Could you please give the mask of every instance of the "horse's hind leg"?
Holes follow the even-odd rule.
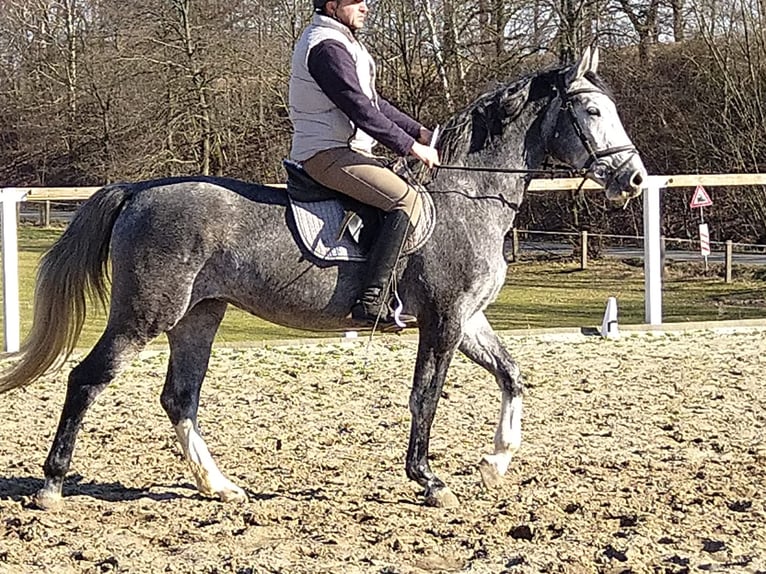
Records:
[[[224,501],[245,501],[245,492],[224,476],[215,463],[199,431],[197,417],[201,386],[207,370],[213,340],[227,307],[224,301],[208,300],[198,304],[171,330],[167,333],[170,346],[169,366],[161,398],[161,403],[175,428],[178,438],[195,479],[199,491],[202,495],[217,497]]]
[[[494,437],[494,453],[483,457],[480,466],[482,480],[486,486],[495,486],[506,472],[513,455],[521,445],[521,426],[523,383],[519,369],[489,324],[483,312],[478,312],[464,326],[464,335],[459,347],[461,352],[494,375],[502,393],[502,397],[499,422]]]
[[[35,494],[34,503],[41,508],[50,508],[56,506],[61,500],[64,478],[70,466],[76,438],[86,412],[96,399],[122,368],[136,355],[149,339],[143,340],[128,337],[123,333],[116,333],[109,325],[101,338],[85,359],[70,372],[65,401],[55,437],[44,465],[45,482],[41,490]]]

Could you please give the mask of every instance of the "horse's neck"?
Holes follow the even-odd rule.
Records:
[[[501,239],[511,228],[522,199],[525,183],[522,176],[514,174],[475,172],[454,170],[447,172],[441,170],[428,188],[435,204],[438,221],[454,223],[459,220],[472,227],[480,227],[490,233],[496,232]]]
[[[462,194],[478,198],[498,198],[501,212],[512,221],[523,199],[525,189],[531,177],[527,170],[540,169],[545,158],[545,145],[540,136],[540,116],[543,106],[533,103],[526,107],[512,123],[506,127],[502,137],[491,141],[481,150],[445,161],[457,166],[482,168],[481,172],[453,170],[446,173],[442,171],[431,187],[435,188],[459,189]],[[518,170],[517,174],[508,170]]]
[[[526,129],[524,133],[523,144],[523,159],[526,170],[538,170],[542,168],[547,156],[547,144],[548,134],[543,132],[545,115],[547,112],[549,102],[537,102],[529,106],[526,113],[529,115],[525,118]]]

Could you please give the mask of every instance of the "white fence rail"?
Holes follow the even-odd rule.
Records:
[[[693,175],[649,176],[643,195],[644,233],[645,323],[659,327],[662,323],[662,255],[660,231],[660,190],[665,188],[706,186],[704,187],[766,185],[766,174],[691,174]],[[62,188],[7,187],[0,189],[0,201],[2,205],[3,292],[4,316],[4,347],[7,352],[18,351],[20,344],[20,323],[18,273],[17,204],[23,201],[69,201],[86,199],[96,191],[97,187],[73,188]],[[564,179],[537,179],[530,182],[529,191],[575,190],[581,186],[582,180],[578,178]],[[583,189],[601,189],[595,183],[588,181],[583,185]]]

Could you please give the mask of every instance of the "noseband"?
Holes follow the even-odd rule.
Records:
[[[610,97],[604,92],[596,88],[584,88],[568,91],[563,84],[563,77],[559,84],[558,91],[561,98],[560,112],[566,111],[576,134],[582,143],[588,155],[588,160],[582,167],[585,177],[592,172],[595,177],[593,167],[600,159],[624,152],[629,152],[624,161],[610,172],[605,179],[604,188],[608,187],[621,169],[638,153],[634,145],[615,146],[599,150],[592,138],[586,133],[577,117],[574,108],[574,96],[586,93],[595,93]]]

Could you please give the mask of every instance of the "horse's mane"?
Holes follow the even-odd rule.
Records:
[[[483,149],[492,138],[502,134],[503,124],[516,119],[528,102],[529,86],[538,74],[530,74],[507,84],[502,84],[481,95],[465,108],[451,117],[444,126],[439,142],[441,160],[445,163],[454,163],[464,159],[466,155]]]
[[[495,138],[502,135],[506,126],[516,120],[528,105],[553,96],[557,87],[558,79],[569,67],[559,66],[529,74],[507,84],[502,84],[480,96],[467,107],[450,118],[444,126],[438,145],[442,163],[455,163],[463,159],[469,154],[482,150]],[[598,88],[613,97],[608,87],[596,74],[587,71],[586,78]]]

